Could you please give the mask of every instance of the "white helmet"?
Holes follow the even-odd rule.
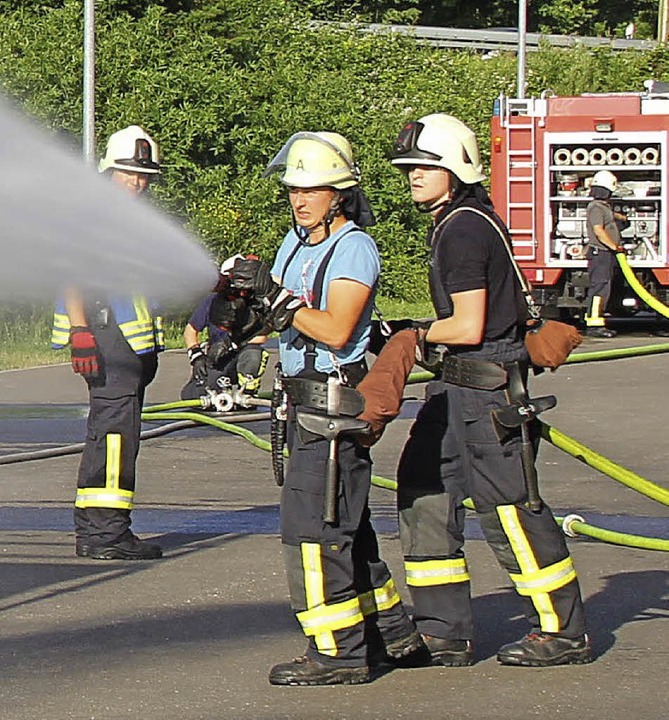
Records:
[[[399,134],[395,143],[391,163],[396,166],[410,166],[421,165],[441,167],[452,172],[465,184],[479,183],[485,179],[476,138],[472,130],[458,119],[444,113],[434,113],[406,125]]]
[[[596,172],[592,179],[591,187],[595,186],[602,187],[612,192],[616,190],[618,182],[616,177],[612,172],[605,170]]]
[[[360,171],[354,161],[351,145],[341,134],[330,132],[298,132],[291,136],[263,173],[264,178],[275,172],[282,172],[281,180],[286,186],[299,188],[320,187],[330,187],[341,190],[358,185],[360,178]]]
[[[117,169],[149,174],[160,174],[159,151],[157,143],[140,127],[136,125],[132,125],[111,135],[108,141],[104,157],[100,161],[98,167],[99,172],[103,173],[110,169]]]

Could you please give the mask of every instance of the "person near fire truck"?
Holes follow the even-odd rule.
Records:
[[[162,317],[144,296],[112,296],[81,287],[69,287],[56,306],[51,346],[56,350],[70,345],[72,367],[87,383],[89,394],[89,411],[85,444],[79,468],[74,514],[76,555],[98,560],[152,560],[163,556],[159,545],[140,540],[131,530],[131,519],[135,490],[136,460],[140,446],[141,412],[146,387],[156,376],[159,352],[164,349]],[[140,126],[132,125],[111,135],[98,168],[120,190],[137,197],[145,192],[151,179],[160,173],[158,144]]]
[[[281,498],[281,534],[291,606],[309,642],[304,656],[271,667],[269,682],[276,685],[356,684],[369,681],[371,664],[426,652],[422,639],[406,611],[385,562],[381,559],[367,501],[372,481],[369,450],[345,434],[336,441],[306,434],[296,420],[300,412],[324,412],[320,398],[334,399],[336,391],[338,409],[328,408],[325,418],[342,419],[354,390],[367,371],[365,356],[370,330],[370,319],[380,268],[378,248],[364,229],[376,221],[360,186],[360,174],[347,139],[335,132],[299,132],[292,135],[267,168],[265,175],[279,172],[292,209],[293,225],[280,247],[271,269],[259,260],[237,260],[231,272],[234,288],[251,293],[267,308],[270,328],[281,332],[279,349],[284,387],[289,399],[287,442],[290,452]],[[324,510],[326,477],[331,462],[336,463],[338,492],[333,499],[335,519],[328,519]],[[355,418],[360,408],[350,412],[352,422]]]
[[[616,266],[616,253],[624,252],[619,225],[627,220],[621,213],[615,213],[610,204],[610,199],[617,186],[617,177],[609,170],[601,170],[593,176],[590,191],[591,200],[586,208],[586,225],[588,237],[587,266],[589,285],[586,301],[586,312],[585,317],[586,335],[594,338],[609,339],[616,336],[616,331],[606,327],[604,313],[609,300]]]
[[[501,647],[496,658],[503,664],[518,666],[545,666],[589,662],[590,651],[579,584],[563,534],[545,502],[531,510],[528,501],[528,462],[534,463],[531,450],[529,460],[521,454],[521,421],[510,428],[497,421],[496,411],[512,412],[527,404],[528,359],[521,332],[525,310],[507,248],[508,231],[496,213],[482,183],[485,178],[474,133],[456,117],[437,112],[405,125],[396,139],[391,162],[406,174],[413,202],[420,211],[431,214],[433,222],[428,238],[430,248],[429,285],[437,319],[428,326],[426,340],[444,349],[442,375],[428,384],[425,403],[419,412],[401,456],[397,473],[400,532],[407,582],[415,608],[414,618],[436,665],[465,666],[474,663],[473,628],[469,572],[464,552],[465,498],[472,498],[484,536],[515,587],[532,630],[524,638]],[[538,438],[536,419],[531,421],[532,437]]]

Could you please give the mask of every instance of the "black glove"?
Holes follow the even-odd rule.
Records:
[[[230,335],[225,335],[220,339],[210,344],[207,351],[207,357],[212,367],[219,369],[221,369],[228,355],[233,351],[237,349],[237,345],[233,341]]]
[[[237,259],[230,271],[231,286],[237,290],[251,292],[259,301],[269,300],[265,304],[270,305],[272,300],[278,293],[280,287],[273,279],[269,268],[262,260],[250,258],[251,259]]]
[[[372,320],[368,350],[375,355],[379,354],[391,336],[402,330],[414,327],[414,321],[410,319],[402,319],[398,320],[392,320],[386,321]]]
[[[438,350],[436,345],[425,340],[432,321],[428,322],[416,322],[415,327],[417,334],[416,363],[421,367],[439,377],[441,376],[443,357],[444,351]]]
[[[257,335],[266,334],[270,329],[267,314],[268,309],[250,297],[232,296],[222,293],[213,298],[209,315],[209,322],[226,331],[236,346],[241,346]]]
[[[295,314],[299,309],[306,307],[306,303],[295,296],[273,280],[269,267],[263,262],[257,259],[238,259],[230,272],[232,287],[241,292],[248,292],[252,294],[256,301],[255,307],[261,312],[266,312],[266,317],[272,330],[282,332],[291,325]]]
[[[208,380],[208,366],[207,357],[199,344],[188,348],[187,352],[189,361],[193,369],[193,378],[197,386],[205,386]]]
[[[306,307],[306,303],[298,297],[294,295],[281,286],[277,286],[279,291],[272,301],[266,312],[267,319],[271,328],[277,332],[281,332],[287,329],[292,323],[296,312],[302,308]]]

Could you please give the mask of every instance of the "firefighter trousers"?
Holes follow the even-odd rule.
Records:
[[[157,369],[157,354],[153,352],[137,355],[130,347],[116,324],[110,321],[106,326],[93,328],[99,352],[100,375],[88,381],[89,397],[89,411],[85,444],[79,470],[74,514],[76,542],[100,545],[112,543],[123,537],[130,529],[130,512],[133,506],[135,486],[135,467],[140,444],[142,406],[146,386],[152,381]]]
[[[371,462],[368,451],[347,438],[340,439],[338,453],[339,487],[336,523],[324,523],[322,517],[328,443],[321,439],[305,444],[299,439],[293,414],[286,430],[290,454],[281,499],[281,532],[284,558],[292,608],[308,640],[307,655],[324,664],[355,667],[367,665],[371,656],[386,642],[406,637],[416,629],[405,610],[387,566],[380,556],[376,534],[371,524],[368,497],[371,484]]]
[[[615,254],[611,251],[600,248],[590,247],[587,254],[588,266],[589,286],[586,301],[587,309],[585,319],[587,327],[603,327],[605,323],[603,315],[610,297],[616,262]]]
[[[259,389],[262,376],[265,371],[269,356],[266,350],[258,344],[244,346],[239,352],[234,352],[219,366],[209,367],[206,387],[218,392],[227,390],[231,386],[236,384],[250,394],[256,393]],[[181,389],[181,400],[197,399],[206,394],[204,388],[191,377],[187,384]]]
[[[473,631],[469,573],[464,552],[464,500],[468,495],[473,500],[484,535],[501,565],[507,572],[521,601],[532,630],[573,638],[585,633],[584,611],[577,578],[563,535],[546,505],[539,514],[525,508],[527,497],[522,466],[519,429],[509,432],[500,440],[493,425],[490,410],[508,404],[504,391],[475,390],[435,381],[429,384],[426,401],[413,426],[398,467],[398,502],[401,538],[407,582],[414,603],[416,624],[422,633],[445,639],[472,639]]]

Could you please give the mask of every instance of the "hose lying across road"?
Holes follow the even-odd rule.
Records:
[[[203,407],[199,400],[186,400],[150,406],[144,409],[142,416],[143,421],[174,421],[166,425],[142,432],[141,439],[148,439],[186,428],[205,424],[241,437],[259,449],[271,451],[270,443],[246,428],[241,427],[235,423],[268,420],[268,413],[255,411],[227,413],[195,412]],[[658,485],[605,457],[546,423],[542,423],[542,437],[555,446],[580,461],[653,500],[669,507],[669,490]],[[570,514],[564,518],[556,517],[556,521],[561,524],[565,533],[572,537],[582,535],[613,544],[652,550],[669,551],[669,540],[635,535],[613,531],[591,525],[578,515]],[[574,354],[566,361],[571,364],[669,352],[669,343],[643,347],[618,349]],[[84,443],[67,446],[0,456],[0,465],[61,456],[82,452]],[[397,491],[396,481],[374,475],[371,482],[378,487]],[[411,374],[408,382],[412,384],[425,382],[433,379],[434,375],[426,371]],[[464,502],[469,509],[474,509],[470,499]],[[234,423],[224,421],[221,417],[232,419]]]

